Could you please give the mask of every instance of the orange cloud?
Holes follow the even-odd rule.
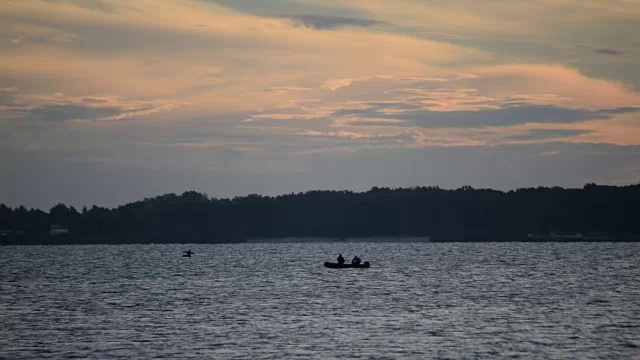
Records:
[[[344,28],[320,31],[311,27],[297,27],[286,19],[255,16],[206,2],[165,0],[125,3],[113,0],[104,1],[112,10],[102,11],[72,3],[25,0],[0,4],[1,37],[19,41],[0,53],[0,76],[11,81],[6,87],[20,87],[23,102],[36,106],[52,93],[64,92],[67,103],[74,104],[83,97],[106,99],[130,110],[101,118],[142,117],[169,110],[178,118],[228,112],[255,112],[244,119],[257,122],[269,132],[269,122],[274,121],[330,118],[323,128],[305,129],[348,139],[382,136],[385,132],[396,133],[410,131],[417,135],[412,146],[497,144],[509,141],[540,141],[509,138],[540,126],[550,129],[587,129],[588,133],[563,138],[563,141],[607,142],[621,144],[637,144],[638,124],[634,114],[570,124],[532,124],[476,129],[428,129],[408,126],[407,121],[398,116],[410,109],[440,112],[497,109],[513,104],[542,105],[589,111],[640,106],[639,93],[619,82],[589,77],[568,66],[553,64],[508,64],[512,59],[500,59],[473,47],[427,40],[391,27],[382,29]],[[436,6],[416,1],[400,0],[392,6],[381,0],[354,1],[347,3],[328,0],[321,2],[363,10],[375,19],[418,26],[426,19],[443,30],[460,29],[465,31],[527,33],[538,31],[544,19],[532,19],[518,29],[520,18],[504,16],[515,10],[512,5],[497,10],[491,5],[479,6],[467,1],[456,1]],[[611,6],[603,2],[589,1],[566,21],[571,22],[597,11],[610,16],[634,17],[638,8],[626,2]],[[575,7],[577,3],[566,0],[520,4],[531,11],[526,17],[563,6]],[[368,109],[380,105],[382,117],[348,115],[340,110]],[[294,135],[304,131],[297,128],[288,129],[277,124],[282,134]],[[495,64],[484,66],[469,65],[478,62]],[[462,11],[468,5],[473,12]]]
[[[577,70],[565,66],[555,65],[526,65],[509,65],[478,68],[474,69],[473,73],[479,76],[478,80],[472,80],[473,85],[479,92],[497,96],[507,96],[520,93],[533,94],[537,96],[546,95],[560,99],[562,104],[567,107],[594,110],[613,107],[640,106],[640,94],[626,86],[615,81],[591,78],[584,75]]]

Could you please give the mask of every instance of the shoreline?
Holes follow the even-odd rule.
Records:
[[[554,239],[532,238],[523,237],[510,239],[476,239],[468,239],[460,238],[434,239],[429,236],[382,236],[360,237],[286,237],[280,238],[258,237],[243,240],[207,242],[186,240],[171,242],[158,242],[129,239],[116,238],[112,239],[108,238],[94,239],[85,238],[85,239],[76,238],[60,239],[45,238],[29,241],[18,241],[0,242],[0,246],[50,246],[61,245],[65,246],[74,245],[164,245],[197,244],[201,245],[214,244],[290,244],[321,243],[337,244],[344,243],[408,243],[510,243],[514,242],[523,243],[631,243],[640,242],[640,237],[631,235],[613,239]]]

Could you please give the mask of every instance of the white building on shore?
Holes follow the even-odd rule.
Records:
[[[68,234],[68,230],[67,228],[63,228],[56,224],[52,225],[50,227],[49,235],[53,236],[58,235]]]

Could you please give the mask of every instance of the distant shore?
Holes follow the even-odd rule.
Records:
[[[586,184],[583,188],[571,189],[542,187],[502,191],[490,189],[475,189],[469,186],[449,190],[431,186],[404,188],[373,188],[364,192],[337,190],[310,191],[276,196],[250,195],[228,199],[212,198],[205,194],[189,191],[180,194],[167,194],[130,203],[112,209],[95,206],[78,210],[60,203],[47,212],[23,207],[13,208],[0,204],[0,244],[106,244],[192,243],[321,242],[360,242],[364,241],[411,242],[599,242],[640,241],[640,225],[637,205],[640,201],[640,185],[620,186]]]
[[[184,238],[176,241],[154,241],[137,238],[85,237],[77,237],[63,236],[31,238],[27,241],[8,241],[0,238],[0,246],[35,245],[117,245],[140,244],[246,244],[269,243],[333,243],[337,244],[344,243],[462,243],[512,242],[553,243],[566,243],[585,242],[600,243],[623,242],[640,242],[640,235],[625,235],[613,238],[593,239],[588,238],[562,239],[541,238],[524,236],[511,238],[503,238],[486,236],[480,237],[464,237],[456,238],[452,237],[410,236],[381,236],[359,237],[256,237],[242,240],[238,239],[226,241],[207,242]]]

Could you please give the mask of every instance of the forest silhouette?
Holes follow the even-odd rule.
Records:
[[[167,194],[130,203],[115,208],[93,207],[79,210],[59,203],[47,212],[23,207],[12,208],[0,204],[0,244],[94,244],[117,243],[217,243],[240,242],[254,238],[305,237],[324,237],[344,239],[351,237],[418,237],[431,236],[432,241],[524,241],[534,239],[529,234],[547,234],[554,231],[577,232],[584,234],[606,234],[602,240],[640,241],[640,210],[640,185],[610,186],[588,184],[580,189],[567,189],[559,187],[524,188],[505,192],[489,189],[475,189],[469,186],[451,190],[431,186],[427,187],[397,188],[374,187],[364,192],[340,191],[314,191],[276,196],[263,196],[255,194],[229,199],[210,198],[206,194],[190,191],[180,194]],[[64,233],[52,234],[52,227],[65,229]]]

